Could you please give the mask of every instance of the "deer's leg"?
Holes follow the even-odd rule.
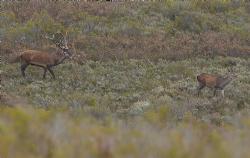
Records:
[[[47,78],[46,77],[47,69],[45,66],[44,70],[43,79]]]
[[[53,72],[50,67],[47,68],[48,70],[51,74],[54,80],[55,78],[55,76]]]
[[[23,77],[25,77],[25,71],[27,67],[29,64],[25,63],[24,63],[22,64],[21,65],[21,72]]]
[[[214,89],[214,92],[213,96],[216,96],[217,89]]]
[[[43,78],[44,80],[46,77],[47,67],[42,65],[34,64],[31,63],[30,65],[31,65],[43,68],[44,69]]]
[[[199,85],[197,88],[198,92],[198,96],[199,96],[201,91],[205,86],[206,85],[200,84]]]
[[[224,97],[224,89],[222,89],[221,92],[223,99]]]

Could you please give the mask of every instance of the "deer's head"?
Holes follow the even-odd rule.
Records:
[[[232,80],[237,78],[238,77],[236,73],[235,74],[235,70],[231,67],[226,69],[229,71],[227,73],[224,77],[229,79]]]

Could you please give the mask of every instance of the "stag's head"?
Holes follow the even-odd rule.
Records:
[[[228,70],[227,74],[223,77],[226,79],[230,81],[231,81],[237,78],[238,77],[236,73],[235,74],[235,70],[231,67],[226,69]]]
[[[228,77],[232,79],[234,79],[238,77],[236,73],[236,71],[233,67],[229,67],[228,69],[227,67],[227,71],[228,71],[226,75]]]
[[[54,33],[52,37],[50,37],[46,36],[46,38],[51,40],[56,46],[62,50],[64,56],[68,58],[71,58],[72,56],[72,52],[70,50],[71,46],[72,45],[68,44],[68,42],[62,33],[56,33],[55,35]]]

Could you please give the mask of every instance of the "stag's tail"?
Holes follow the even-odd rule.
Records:
[[[202,82],[206,77],[208,74],[204,73],[197,75],[197,80],[198,82]]]
[[[10,56],[9,57],[8,62],[11,63],[15,63],[20,62],[21,58],[19,57],[21,57],[21,53],[14,53]]]
[[[201,80],[201,76],[199,74],[197,77],[197,81],[200,81]]]

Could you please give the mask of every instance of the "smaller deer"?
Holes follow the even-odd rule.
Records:
[[[213,89],[214,89],[214,97],[216,94],[217,90],[220,90],[223,98],[224,98],[224,90],[225,86],[226,86],[237,76],[232,74],[223,76],[211,74],[201,73],[203,74],[201,74],[197,76],[197,80],[199,84],[198,88],[198,95],[199,95],[201,90],[205,87],[207,87]]]
[[[43,68],[44,69],[43,78],[44,80],[46,77],[47,69],[51,74],[52,76],[55,80],[55,76],[51,68],[62,63],[65,59],[70,58],[72,54],[70,52],[69,54],[69,49],[67,45],[67,42],[63,35],[61,33],[57,33],[51,38],[50,39],[47,35],[46,38],[51,40],[51,41],[61,50],[53,53],[51,53],[35,50],[26,50],[22,52],[14,58],[11,62],[11,63],[20,62],[21,64],[21,72],[23,77],[25,77],[25,71],[28,66],[31,65]]]

